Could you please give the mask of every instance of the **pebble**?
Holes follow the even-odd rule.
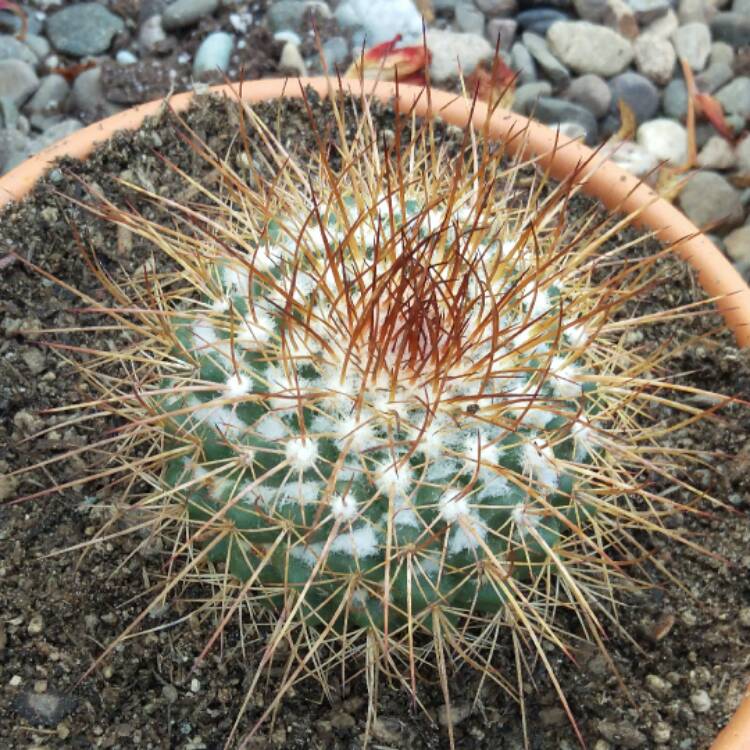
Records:
[[[547,40],[553,54],[568,67],[579,73],[593,73],[606,77],[611,77],[623,71],[633,59],[632,45],[628,40],[610,29],[582,21],[569,22],[561,21],[552,25],[547,34]]]
[[[741,173],[750,174],[750,135],[747,135],[735,146],[735,153],[737,158],[739,170]]]
[[[690,701],[694,711],[697,713],[705,713],[710,710],[712,703],[711,698],[705,690],[699,690],[690,695]]]
[[[13,59],[17,59],[27,63],[32,66],[36,65],[40,56],[36,54],[25,44],[21,42],[13,36],[5,34],[0,34],[0,60]]]
[[[0,131],[0,171],[6,171],[11,168],[9,165],[18,163],[16,155],[24,152],[28,142],[27,137],[22,133],[14,128],[2,128]]]
[[[693,22],[679,27],[671,37],[678,57],[685,59],[693,71],[701,71],[705,66],[711,50],[711,31],[705,23]]]
[[[25,45],[34,53],[38,60],[42,60],[50,54],[51,50],[51,45],[45,37],[34,34],[28,33],[24,41]]]
[[[304,3],[299,0],[277,0],[270,4],[266,17],[269,26],[272,31],[276,31],[284,29],[291,29],[296,31],[301,28],[304,14]]]
[[[291,42],[287,42],[282,49],[279,62],[282,72],[289,72],[299,76],[305,76],[307,73],[307,68],[298,46]]]
[[[654,674],[650,674],[646,676],[646,686],[650,693],[651,693],[658,698],[665,698],[671,691],[671,684],[659,676]]]
[[[536,69],[536,65],[533,58],[527,48],[520,42],[515,42],[511,49],[511,68],[518,73],[518,82],[522,84],[535,81],[537,77]]]
[[[126,49],[122,49],[117,52],[115,58],[116,62],[121,65],[130,65],[134,64],[138,62],[138,57],[131,51]]]
[[[734,230],[724,237],[723,243],[729,256],[734,262],[743,266],[743,268],[750,265],[750,225],[745,225]],[[750,613],[749,611],[745,621],[741,621],[745,627],[750,627]]]
[[[139,29],[138,36],[138,45],[141,50],[147,52],[153,52],[168,38],[162,24],[162,16],[158,14],[151,16],[142,23]]]
[[[40,694],[32,692],[27,692],[20,696],[16,703],[16,710],[31,723],[54,727],[68,714],[76,707],[76,701],[75,697],[48,692]]]
[[[43,632],[44,628],[44,622],[42,616],[37,614],[32,617],[27,627],[27,631],[29,635],[34,636],[39,635]]]
[[[499,50],[504,51],[509,51],[513,44],[517,32],[518,24],[516,20],[509,18],[491,18],[487,24],[487,35],[490,42],[495,48],[499,40]]]
[[[750,16],[733,12],[721,12],[714,16],[710,23],[711,31],[715,39],[730,44],[735,47],[745,46],[750,38]]]
[[[652,737],[655,743],[660,744],[665,744],[671,739],[671,729],[670,725],[662,721],[659,721],[654,724],[652,728]]]
[[[604,155],[627,172],[637,177],[644,177],[652,173],[658,165],[659,160],[638,144],[631,141],[613,141],[607,143],[603,151]]]
[[[602,20],[606,11],[607,5],[607,0],[573,0],[575,9],[577,14],[581,19],[595,23]]]
[[[8,98],[17,108],[24,104],[36,90],[39,84],[39,80],[33,68],[27,63],[20,60],[0,60],[0,98]]]
[[[544,35],[552,24],[558,21],[562,21],[571,20],[568,14],[553,8],[532,8],[516,14],[516,19],[518,23],[524,30],[533,32],[540,35]]]
[[[636,139],[639,144],[660,161],[666,161],[673,166],[683,166],[687,159],[687,132],[683,126],[671,119],[659,118],[641,124],[637,131]]]
[[[464,32],[473,33],[481,35],[484,34],[485,24],[485,18],[483,13],[473,5],[465,2],[457,5],[455,13],[455,20],[459,30]]]
[[[685,83],[682,79],[673,79],[665,88],[662,95],[662,107],[664,111],[668,116],[677,120],[684,120],[686,116],[688,103],[687,89]]]
[[[512,16],[517,12],[518,6],[517,0],[474,0],[477,7],[484,13],[492,17],[507,17]]]
[[[550,96],[552,93],[552,85],[547,81],[537,81],[519,86],[516,90],[513,102],[513,111],[526,115],[531,114],[538,99],[544,96]]]
[[[522,41],[524,45],[539,66],[554,85],[560,88],[567,86],[570,80],[570,72],[557,59],[550,51],[547,44],[543,38],[531,32],[525,32],[522,37]]]
[[[744,627],[750,627],[750,607],[745,607],[740,610],[739,615],[739,620],[740,624]],[[748,251],[750,253],[750,246]],[[749,231],[750,227],[747,227]],[[738,229],[734,231],[739,231]]]
[[[617,102],[621,100],[625,102],[634,114],[638,123],[644,122],[651,119],[659,109],[660,99],[659,92],[654,84],[647,78],[641,74],[630,71],[626,71],[610,80],[609,85],[612,95],[612,108],[614,112],[619,112],[617,108]]]
[[[607,0],[607,6],[603,20],[604,25],[615,31],[628,39],[632,40],[638,37],[639,31],[638,23],[631,7],[623,0]]]
[[[296,32],[289,30],[282,30],[274,33],[273,38],[277,41],[284,42],[282,43],[291,42],[297,46],[301,45],[302,41],[300,37]]]
[[[345,0],[336,7],[335,16],[340,25],[345,28],[357,28],[363,31],[367,40],[367,46],[372,46],[391,39],[399,34],[406,43],[422,41],[422,18],[412,0]],[[270,5],[269,14],[273,10],[287,0],[280,1]],[[428,35],[437,29],[428,30]]]
[[[596,119],[588,109],[563,99],[551,97],[541,97],[537,102],[535,117],[542,122],[551,125],[573,122],[583,127],[586,133],[586,143],[591,146],[596,142],[598,134],[598,128]]]
[[[722,63],[730,67],[733,65],[735,58],[734,50],[731,45],[721,41],[714,41],[711,46],[711,52],[709,58],[710,65],[713,65]]]
[[[701,167],[706,169],[727,170],[732,168],[737,164],[737,159],[731,144],[725,139],[718,135],[713,135],[707,141],[702,148],[697,157],[697,164]]]
[[[167,703],[174,703],[178,698],[178,692],[174,685],[170,684],[165,684],[162,689],[162,696]]]
[[[72,101],[74,111],[78,111],[93,119],[119,111],[119,107],[109,102],[105,99],[101,81],[101,67],[96,67],[80,73],[74,81],[72,89]]]
[[[735,226],[741,222],[744,216],[744,212],[739,191],[732,186],[727,179],[715,172],[704,171],[693,174],[678,196],[679,205],[688,218],[700,228],[710,225],[715,228]]]
[[[598,732],[609,742],[615,743],[618,748],[623,748],[627,750],[634,750],[645,745],[647,738],[635,727],[630,722],[626,721],[613,722],[611,721],[603,720],[598,723]]]
[[[122,19],[97,3],[90,2],[71,5],[51,15],[47,20],[46,31],[51,44],[57,52],[77,57],[84,57],[104,53],[109,47],[114,36],[124,31],[125,25]]]
[[[666,85],[671,79],[674,71],[676,60],[676,53],[672,43],[668,40],[649,33],[644,33],[636,39],[633,46],[636,66],[638,71],[655,83],[661,85]]]
[[[322,47],[322,51],[324,59],[328,67],[329,71],[333,72],[337,67],[343,69],[345,61],[347,60],[349,53],[348,43],[344,37],[340,36],[334,36],[327,40]]]
[[[426,43],[432,54],[430,73],[433,81],[442,82],[459,76],[459,70],[465,75],[470,74],[482,60],[491,59],[494,55],[494,49],[486,39],[478,35],[437,29],[431,29],[426,32]]]
[[[666,14],[671,7],[669,0],[627,0],[628,4],[634,12],[636,19],[640,25],[645,25],[650,23]]]
[[[31,115],[46,115],[57,114],[64,111],[70,91],[70,86],[63,76],[56,74],[51,74],[40,79],[39,86],[33,96],[25,106],[25,111]]]
[[[679,0],[678,11],[678,17],[681,24],[685,24],[695,22],[706,23],[706,16],[707,4],[702,0]]]
[[[715,97],[723,107],[725,113],[730,114],[736,114],[746,118],[750,117],[750,77],[738,77],[720,89],[716,93]]]
[[[733,78],[733,71],[731,66],[723,62],[712,62],[708,67],[695,77],[696,85],[701,92],[708,93],[712,93],[723,86]]]
[[[654,21],[645,28],[643,33],[649,34],[664,39],[669,39],[679,26],[679,21],[674,11],[671,8],[664,16]]]
[[[219,0],[176,0],[166,6],[161,17],[163,29],[170,31],[179,29],[196,24],[199,20],[214,13],[219,6]],[[274,3],[272,7],[283,3]]]
[[[401,722],[397,719],[385,716],[378,716],[373,720],[372,727],[372,733],[375,738],[385,743],[398,747],[403,747],[402,727]]]
[[[612,100],[612,93],[605,80],[594,74],[586,74],[573,80],[564,95],[567,99],[584,107],[594,114],[597,118],[602,117],[609,111]]]
[[[441,726],[458,725],[471,715],[471,703],[459,703],[448,706],[442,704],[438,709],[438,721]]]
[[[215,32],[208,35],[201,43],[196,53],[193,65],[193,75],[198,77],[205,73],[212,73],[218,70],[227,71],[234,45],[234,36],[226,32]]]

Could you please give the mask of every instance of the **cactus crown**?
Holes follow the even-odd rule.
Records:
[[[285,616],[277,622],[260,665],[267,665],[279,643],[301,629],[310,648],[282,687],[288,687],[322,648],[336,661],[363,650],[371,662],[416,690],[415,674],[427,661],[435,663],[448,696],[447,662],[456,659],[477,665],[512,694],[519,694],[483,652],[493,652],[498,626],[520,632],[549,668],[542,641],[565,648],[565,637],[552,615],[556,608],[571,608],[591,637],[599,638],[597,610],[611,601],[622,569],[616,562],[636,529],[656,529],[671,501],[651,495],[641,478],[646,471],[667,473],[669,461],[644,417],[663,385],[647,372],[659,363],[623,346],[623,333],[636,323],[616,313],[646,286],[656,258],[624,259],[629,244],[617,239],[627,221],[588,212],[575,218],[567,211],[581,174],[555,186],[532,164],[506,158],[503,148],[468,130],[459,148],[438,144],[433,124],[399,119],[390,134],[376,130],[367,98],[346,115],[350,103],[332,103],[333,133],[319,135],[320,149],[303,160],[285,148],[254,110],[242,110],[245,147],[235,169],[196,140],[194,146],[222,177],[218,191],[191,182],[203,202],[181,206],[150,196],[172,213],[172,227],[102,203],[98,212],[149,240],[178,266],[177,273],[147,273],[128,293],[108,281],[139,336],[127,358],[137,388],[119,392],[123,414],[143,440],[159,447],[137,470],[149,470],[155,490],[138,504],[155,510],[160,529],[174,517],[183,536],[177,550],[193,549],[188,568],[220,563],[240,582],[232,610],[247,600]]]

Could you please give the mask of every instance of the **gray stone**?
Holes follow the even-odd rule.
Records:
[[[305,76],[307,73],[307,68],[298,46],[292,42],[286,42],[280,55],[279,66],[282,72],[286,73],[288,72],[300,76]]]
[[[598,22],[603,19],[607,5],[607,0],[573,0],[575,9],[578,16],[583,20],[594,22]]]
[[[57,114],[64,111],[70,91],[70,87],[65,78],[57,74],[51,74],[41,79],[37,90],[24,109],[29,115],[44,115]]]
[[[607,7],[602,21],[604,25],[615,31],[628,39],[636,39],[639,33],[639,27],[632,8],[623,0],[607,0]]]
[[[71,5],[51,15],[47,20],[46,31],[50,42],[57,52],[77,57],[91,56],[106,52],[110,45],[114,36],[122,32],[125,27],[123,20],[96,2],[88,2]]]
[[[672,36],[672,40],[678,57],[685,59],[693,71],[700,71],[704,68],[711,50],[711,32],[707,24],[694,22],[686,24],[678,28]]]
[[[750,78],[746,77],[739,77],[720,89],[716,94],[716,98],[722,106],[725,113],[732,114],[736,114],[746,118],[750,117]]]
[[[659,92],[654,84],[644,76],[631,71],[627,71],[609,80],[609,84],[612,95],[612,107],[614,111],[618,111],[617,106],[618,101],[622,100],[631,110],[635,116],[638,123],[644,122],[652,118],[656,113],[659,107],[660,99]]]
[[[725,42],[720,41],[712,42],[709,60],[710,65],[722,63],[730,67],[734,64],[735,55],[733,47]]]
[[[639,72],[659,85],[666,85],[671,80],[676,60],[676,53],[672,44],[669,40],[648,33],[644,33],[636,39],[633,46],[636,66]]]
[[[40,724],[50,727],[54,727],[77,706],[77,701],[75,697],[64,694],[56,694],[51,692],[37,693],[29,691],[18,697],[15,704],[16,711],[34,725]]]
[[[638,177],[644,177],[654,172],[659,163],[658,159],[651,154],[643,147],[631,141],[616,141],[610,140],[603,148],[602,154],[628,172]]]
[[[735,147],[735,151],[739,171],[744,174],[750,175],[750,135],[746,135]]]
[[[457,5],[455,11],[455,20],[459,30],[464,32],[473,33],[481,35],[484,34],[485,24],[485,19],[484,15],[479,9],[469,2],[464,2]]]
[[[637,143],[659,160],[667,162],[673,166],[683,166],[687,159],[687,133],[684,127],[673,120],[665,118],[659,118],[644,123],[639,126],[636,137]]]
[[[750,16],[733,12],[720,12],[711,21],[710,25],[713,36],[716,40],[725,42],[735,47],[745,46],[750,38]]]
[[[566,13],[554,8],[532,8],[516,14],[516,20],[523,29],[541,35],[545,35],[550,26],[557,21],[566,20],[570,20],[570,16]]]
[[[734,0],[732,4],[731,11],[744,15],[750,15],[750,0]]]
[[[214,32],[206,37],[201,43],[196,53],[193,65],[193,73],[197,78],[203,73],[220,71],[227,71],[234,44],[234,36],[225,32]]]
[[[51,50],[51,45],[45,37],[34,34],[27,34],[24,43],[36,56],[38,60],[42,60],[50,54]]]
[[[612,30],[583,21],[567,22],[560,21],[552,25],[547,34],[547,40],[553,54],[568,67],[579,73],[593,73],[606,77],[610,77],[623,71],[633,59],[632,43]]]
[[[219,0],[176,0],[165,7],[161,18],[163,29],[168,30],[175,30],[196,24],[201,19],[214,13],[219,5]],[[277,6],[283,6],[287,0],[280,0],[280,2],[273,3],[269,9],[268,15],[270,21],[273,9]]]
[[[570,80],[570,73],[557,59],[550,51],[545,40],[541,37],[530,32],[523,33],[522,40],[524,45],[552,83],[557,87],[566,87]]]
[[[512,16],[517,12],[518,6],[517,0],[474,0],[476,6],[484,13],[491,17],[508,17]]]
[[[656,37],[669,40],[679,26],[679,22],[677,16],[671,8],[666,14],[649,24],[642,32]]]
[[[19,60],[1,60],[0,65],[0,98],[6,97],[15,105],[19,107],[28,100],[38,87],[39,81],[33,69],[29,64]]]
[[[341,36],[335,36],[328,39],[322,46],[323,56],[330,72],[334,72],[337,68],[342,68],[349,55],[349,51],[348,44],[345,38]]]
[[[670,8],[669,0],[627,0],[627,1],[634,13],[639,24],[647,24],[665,15]]]
[[[0,128],[0,173],[6,172],[9,168],[8,164],[17,164],[16,155],[24,152],[27,146],[28,138],[14,127],[12,128]]]
[[[582,126],[586,133],[586,144],[593,145],[597,142],[598,130],[596,119],[590,111],[585,108],[562,99],[550,97],[541,97],[537,102],[535,117],[543,123],[554,124],[574,122]]]
[[[603,116],[609,111],[612,98],[612,93],[606,82],[600,77],[594,74],[586,74],[573,80],[565,93],[564,97],[575,103],[584,107],[598,118]]]
[[[662,107],[664,111],[668,116],[678,120],[683,120],[686,116],[687,112],[688,100],[687,89],[685,83],[682,79],[674,79],[665,88],[662,97]]]
[[[707,141],[697,156],[697,162],[699,166],[705,169],[727,170],[732,168],[736,165],[737,159],[734,150],[729,142],[721,136],[713,135]]]
[[[432,80],[436,82],[442,82],[459,76],[459,71],[465,75],[470,74],[481,61],[492,58],[494,54],[494,49],[486,39],[476,34],[461,33],[433,28],[428,30],[426,34],[427,47],[432,53],[430,72]]]
[[[679,0],[678,11],[678,16],[681,24],[685,24],[695,22],[706,23],[707,17],[707,5],[706,0]]]
[[[701,92],[712,93],[723,86],[733,78],[733,68],[725,63],[720,62],[718,63],[712,63],[703,71],[695,77],[695,81],[698,88]]]
[[[514,42],[518,25],[514,19],[508,18],[491,18],[487,24],[487,36],[493,47],[499,43],[499,49],[503,51],[509,51]]]
[[[0,60],[15,59],[21,60],[33,66],[37,65],[39,57],[25,44],[21,42],[11,35],[4,34],[0,34]]]
[[[552,85],[547,81],[538,81],[522,85],[517,88],[513,101],[513,110],[521,114],[526,115],[530,115],[537,101],[540,97],[549,97],[552,93]]]
[[[143,22],[140,27],[138,33],[138,43],[139,47],[142,51],[151,52],[155,51],[168,38],[162,24],[162,16],[157,14],[150,17]]]
[[[729,256],[743,271],[746,271],[750,265],[750,225],[745,225],[734,230],[727,235],[724,239],[724,245]]]
[[[97,119],[120,111],[120,107],[107,101],[104,96],[101,80],[101,67],[96,67],[85,71],[78,75],[73,83],[72,94],[72,103],[74,111],[82,113],[89,119]]]
[[[537,77],[536,65],[533,58],[527,48],[520,42],[515,42],[511,49],[511,68],[518,73],[518,82],[522,84],[535,81]]]
[[[131,51],[126,49],[122,49],[117,52],[115,58],[116,62],[122,65],[132,65],[138,62],[138,57]]]
[[[744,217],[744,212],[739,192],[722,176],[714,172],[705,171],[693,174],[678,196],[679,205],[683,212],[701,229],[710,228],[729,227],[738,225]]]

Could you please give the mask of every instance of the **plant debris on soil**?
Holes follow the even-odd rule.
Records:
[[[221,748],[240,709],[263,644],[245,642],[236,620],[199,668],[193,665],[217,623],[216,611],[194,609],[213,594],[209,585],[189,584],[178,599],[151,609],[142,632],[120,644],[109,659],[86,676],[93,661],[151,601],[164,574],[164,549],[136,533],[123,533],[81,550],[50,554],[88,543],[125,503],[120,491],[97,484],[60,490],[35,499],[0,506],[0,739],[1,747]],[[669,436],[677,447],[716,452],[705,464],[692,468],[689,479],[726,506],[701,505],[703,512],[676,515],[667,522],[712,555],[659,538],[644,540],[656,586],[621,594],[620,629],[606,621],[608,649],[618,675],[594,646],[575,648],[575,664],[559,653],[549,653],[587,745],[597,750],[636,748],[704,750],[735,708],[750,676],[750,409],[735,403],[721,410],[719,419],[702,421]],[[98,287],[77,246],[77,235],[110,274],[136,274],[152,253],[144,243],[93,217],[69,198],[85,202],[97,191],[152,218],[160,210],[117,182],[121,178],[180,201],[195,197],[167,160],[209,186],[212,170],[187,144],[173,115],[166,112],[136,132],[119,134],[84,162],[65,160],[56,166],[25,201],[3,212],[0,258],[12,251],[93,297]],[[103,427],[97,422],[58,427],[68,416],[44,411],[94,397],[87,382],[46,344],[53,336],[39,330],[92,324],[94,317],[75,314],[76,297],[8,256],[0,281],[0,476],[94,441]],[[421,694],[428,716],[396,686],[382,684],[371,738],[374,748],[447,748],[447,722],[453,723],[458,748],[508,750],[524,747],[520,708],[490,683],[480,687],[478,675],[465,667],[452,676],[453,704],[448,712],[437,681],[426,675]],[[362,748],[367,718],[367,692],[363,674],[341,685],[332,674],[332,704],[313,679],[295,686],[286,696],[273,724],[263,728],[249,748]],[[750,395],[750,354],[737,350],[718,317],[708,308],[694,317],[649,326],[629,334],[644,352],[673,340],[675,348],[690,342],[670,365],[681,383],[738,397]],[[542,750],[574,748],[579,744],[541,664],[534,664],[527,683],[526,713],[530,746]],[[231,161],[239,155],[236,102],[201,96],[185,117],[187,124],[217,153]],[[94,453],[42,467],[16,483],[0,477],[0,497],[8,500],[72,481],[102,459]],[[304,104],[286,102],[260,107],[285,146],[297,154],[314,143]],[[670,281],[638,303],[638,311],[668,309],[701,298],[696,282],[682,262],[661,260]],[[241,721],[241,732],[249,730],[277,690],[273,676],[261,684]],[[374,107],[376,121],[383,131],[395,127],[388,108]],[[514,676],[512,649],[500,649],[495,658]],[[98,335],[114,348],[121,333],[104,329]],[[330,115],[327,105],[318,104],[314,114],[322,125]],[[588,211],[589,201],[576,198],[572,210]],[[454,128],[440,127],[442,138],[457,138]],[[128,531],[120,521],[111,530]]]

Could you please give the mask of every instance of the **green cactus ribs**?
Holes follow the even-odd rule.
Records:
[[[494,615],[535,588],[558,566],[565,549],[597,512],[597,490],[608,483],[604,400],[586,346],[597,330],[590,296],[582,293],[580,275],[565,271],[551,233],[530,234],[526,215],[497,210],[505,198],[502,188],[479,203],[470,182],[460,194],[418,185],[400,194],[371,194],[366,170],[347,172],[330,206],[297,195],[256,228],[238,252],[218,245],[202,250],[206,281],[200,298],[173,314],[172,369],[150,401],[172,441],[186,449],[163,468],[164,487],[186,504],[192,523],[223,536],[210,555],[277,607],[294,598],[303,617],[316,626],[334,622],[337,633],[359,628],[398,633],[403,627],[432,632],[435,610],[453,621]]]

